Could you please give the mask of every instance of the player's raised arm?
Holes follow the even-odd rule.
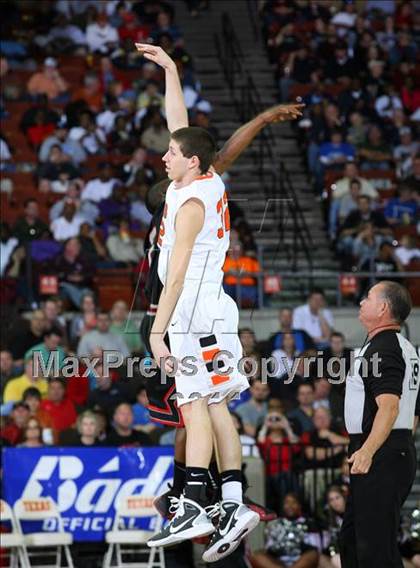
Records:
[[[145,58],[153,62],[162,67],[165,71],[165,106],[168,129],[171,133],[180,128],[188,127],[188,115],[184,100],[183,93],[175,62],[170,57],[161,47],[148,44],[136,43],[136,49],[143,54]]]
[[[220,151],[216,154],[216,159],[213,165],[218,174],[224,173],[248,146],[264,127],[272,123],[281,122],[298,118],[302,115],[304,104],[281,104],[270,108],[264,111],[235,131]]]

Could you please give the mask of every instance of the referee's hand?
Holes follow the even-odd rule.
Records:
[[[369,472],[372,462],[372,455],[368,451],[363,448],[361,448],[353,453],[348,460],[348,463],[351,464],[350,474],[366,474]]]

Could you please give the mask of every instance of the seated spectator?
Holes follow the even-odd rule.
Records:
[[[307,332],[318,348],[326,347],[329,343],[330,337],[334,323],[332,314],[330,310],[326,308],[326,304],[324,292],[320,289],[313,289],[309,295],[307,303],[294,309],[292,327],[295,329],[301,329]]]
[[[44,368],[46,374],[51,365],[50,374],[55,372],[55,363],[60,370],[64,364],[65,357],[66,355],[64,350],[60,345],[63,339],[63,335],[60,329],[54,327],[47,330],[44,335],[42,343],[36,344],[27,351],[24,356],[25,360],[31,359],[39,365],[40,369]]]
[[[111,196],[99,202],[100,222],[101,228],[105,236],[109,235],[111,228],[117,227],[121,219],[130,220],[130,202],[124,186],[120,185],[114,185]]]
[[[47,327],[47,323],[45,315],[41,310],[35,310],[31,315],[29,320],[21,320],[16,324],[11,326],[9,333],[8,345],[16,366],[20,366],[22,365],[25,353],[32,347],[41,342]]]
[[[337,169],[337,166],[341,168],[343,163],[345,163],[350,159],[354,159],[355,153],[354,147],[350,144],[343,141],[343,136],[340,131],[336,131],[331,134],[331,140],[321,144],[319,151],[321,164],[326,168]]]
[[[134,418],[130,403],[123,402],[116,407],[113,414],[113,426],[105,441],[105,445],[109,446],[126,447],[142,447],[151,445],[151,441],[149,437],[146,433],[133,429],[133,422]]]
[[[52,444],[53,442],[52,420],[50,414],[41,408],[42,397],[40,391],[35,387],[29,387],[24,392],[21,401],[28,405],[30,412],[30,417],[34,417],[39,423],[42,429],[43,442],[47,444]]]
[[[281,502],[282,510],[282,516],[267,526],[265,538],[265,550],[256,552],[252,556],[252,565],[256,568],[270,568],[276,566],[283,568],[318,568],[319,553],[317,549],[318,539],[317,530],[311,521],[303,516],[302,504],[298,496],[293,493],[288,493]]]
[[[66,102],[68,99],[68,84],[59,72],[56,59],[48,56],[44,61],[42,72],[40,70],[30,77],[27,87],[28,93],[33,97],[40,95],[47,95],[49,100],[56,102]]]
[[[77,213],[93,226],[99,214],[99,209],[97,205],[91,201],[86,201],[88,200],[81,201],[81,191],[85,185],[82,179],[76,179],[69,182],[66,193],[63,198],[55,202],[49,210],[49,217],[51,222],[59,218],[63,214],[64,206],[68,201],[72,201],[76,205]]]
[[[394,148],[393,155],[395,161],[400,173],[404,174],[405,171],[412,158],[417,154],[420,148],[420,144],[416,141],[413,141],[412,133],[410,127],[403,127],[399,129],[400,144]]]
[[[98,166],[99,176],[87,182],[81,194],[81,200],[88,200],[97,203],[110,197],[113,191],[114,186],[118,184],[118,180],[112,177],[113,173],[112,166],[106,163],[103,163]]]
[[[91,292],[84,294],[81,300],[81,314],[75,314],[71,320],[70,329],[70,339],[73,345],[78,343],[82,336],[89,331],[95,329],[97,321],[96,313],[97,309],[94,294]]]
[[[38,166],[37,175],[39,179],[39,190],[46,192],[46,188],[55,193],[66,193],[72,181],[80,175],[79,171],[72,163],[69,157],[63,151],[60,145],[52,145],[47,161]]]
[[[242,418],[245,433],[255,438],[257,427],[263,423],[267,413],[267,400],[269,396],[269,389],[268,385],[263,383],[260,379],[254,379],[251,384],[250,391],[251,397],[248,401],[241,404],[236,408],[236,413]]]
[[[410,186],[405,183],[403,183],[398,186],[397,196],[389,200],[384,210],[385,217],[388,223],[393,226],[397,226],[415,224],[418,219],[418,199],[416,199],[416,193],[412,190]]]
[[[133,43],[138,42],[143,43],[147,41],[150,36],[151,29],[149,25],[142,23],[134,12],[124,12],[122,16],[122,25],[118,28],[118,32],[120,40],[124,41],[128,39]]]
[[[332,427],[332,423],[330,411],[326,408],[322,406],[314,410],[313,420],[315,428],[312,432],[307,433],[302,436],[302,441],[307,445],[304,449],[305,463],[306,470],[304,476],[305,493],[308,495],[312,510],[315,510],[324,494],[327,484],[332,481],[328,477],[330,471],[340,466],[346,447],[349,441],[342,431],[336,432]]]
[[[359,150],[359,157],[361,164],[361,169],[365,171],[368,170],[389,170],[392,166],[392,153],[389,145],[384,141],[382,132],[378,126],[374,125],[369,128],[367,143],[362,146]]]
[[[77,204],[67,198],[63,208],[62,215],[53,221],[50,226],[53,236],[56,241],[64,241],[78,236],[81,226],[85,221],[84,217],[79,213],[77,211]]]
[[[418,154],[414,157],[413,162],[412,169],[412,173],[406,177],[405,176],[404,183],[410,186],[414,190],[418,189],[420,181],[420,154]]]
[[[0,225],[0,277],[2,278],[6,276],[9,269],[13,263],[13,254],[16,249],[18,245],[18,240],[16,237],[12,236],[10,228],[7,223],[1,222]]]
[[[42,400],[40,409],[50,415],[53,430],[57,433],[74,426],[77,419],[77,413],[74,404],[66,395],[66,386],[65,379],[57,378],[50,378],[48,385],[48,393],[46,398]]]
[[[82,447],[94,447],[100,445],[98,437],[99,431],[99,426],[97,414],[89,410],[87,410],[80,414],[77,418],[77,423],[78,439],[76,445]]]
[[[133,424],[134,429],[145,433],[149,434],[154,431],[161,426],[161,425],[151,420],[148,408],[149,402],[147,395],[146,389],[145,385],[141,385],[137,388],[136,395],[136,402],[132,406],[132,410],[134,419]]]
[[[325,77],[335,83],[344,77],[349,78],[354,77],[357,72],[357,66],[355,60],[349,56],[349,52],[346,44],[343,40],[336,43],[333,56],[328,61],[325,66]],[[337,13],[335,17],[339,16]]]
[[[150,151],[159,154],[165,154],[169,145],[170,135],[163,117],[159,108],[152,108],[149,112],[149,125],[142,134],[141,141],[142,146],[146,148]]]
[[[36,240],[42,238],[49,230],[47,225],[39,218],[39,208],[38,201],[33,198],[29,198],[24,203],[24,215],[18,219],[12,230],[13,234],[18,240],[20,244],[25,244],[30,241]]]
[[[56,124],[54,132],[43,141],[39,149],[38,158],[40,162],[46,162],[50,154],[51,148],[56,145],[59,145],[62,151],[66,155],[71,156],[72,160],[75,164],[79,164],[85,161],[87,156],[86,152],[80,143],[68,137],[69,130],[67,126],[67,120],[63,115]]]
[[[290,491],[297,490],[298,486],[298,482],[293,472],[293,460],[301,451],[299,444],[299,437],[294,433],[288,420],[284,414],[280,411],[270,410],[267,415],[263,425],[257,437],[257,441],[261,456],[265,463],[267,487],[266,493],[269,497],[269,507],[278,510],[278,503],[281,502],[285,494]]]
[[[152,31],[151,36],[155,41],[163,34],[169,34],[173,41],[178,43],[182,40],[182,36],[178,26],[174,25],[171,20],[171,16],[169,12],[162,9],[157,15],[156,24]]]
[[[78,237],[85,255],[89,262],[98,267],[107,266],[108,253],[102,239],[102,235],[100,230],[97,230],[86,221],[81,224],[80,228],[79,237]]]
[[[121,300],[114,303],[110,312],[111,322],[110,331],[120,336],[124,341],[131,353],[139,353],[142,349],[142,345],[138,325],[135,324],[130,316],[126,302]]]
[[[81,251],[81,245],[78,238],[71,238],[65,243],[63,252],[56,258],[55,268],[59,281],[60,296],[70,300],[76,307],[80,308],[82,298],[84,294],[91,292],[90,287],[92,284],[93,273],[94,269]]]
[[[37,419],[33,417],[29,417],[27,422],[23,430],[22,441],[17,447],[32,448],[43,447],[44,445],[42,434],[42,427],[40,423]]]
[[[283,340],[284,334],[291,333],[293,336],[296,348],[299,353],[308,349],[314,348],[314,344],[310,335],[304,330],[292,328],[293,314],[293,310],[289,308],[282,308],[279,312],[280,331],[273,335],[269,340],[271,349],[270,350],[271,352],[277,349],[281,349],[283,345]]]
[[[314,387],[312,383],[308,382],[299,385],[297,392],[297,398],[298,406],[289,412],[287,416],[291,424],[294,431],[299,436],[306,432],[310,432],[314,430],[313,418],[314,408]]]
[[[400,244],[394,251],[395,257],[400,263],[404,269],[409,265],[411,261],[416,259],[420,259],[420,249],[416,245],[416,241],[415,237],[407,235],[403,235],[401,239]]]
[[[400,280],[397,275],[398,272],[402,272],[404,268],[397,258],[393,244],[389,242],[383,242],[379,247],[377,254],[373,254],[364,261],[360,266],[360,271],[365,272],[370,272],[375,273],[373,280],[375,283],[384,280],[398,281]],[[363,297],[369,287],[373,284],[371,278],[365,278],[360,280],[360,288],[359,293],[360,297]]]
[[[319,377],[314,382],[314,397],[313,406],[314,410],[321,408],[325,408],[330,410],[330,401],[331,385],[327,379],[323,377]]]
[[[345,346],[345,336],[341,333],[336,331],[331,334],[330,342],[330,346],[323,350],[321,357],[323,361],[324,376],[332,381],[333,386],[331,390],[330,401],[330,405],[334,416],[344,416],[344,398],[345,378],[351,367],[351,358],[352,350]]]
[[[116,117],[114,126],[108,137],[108,144],[113,153],[121,155],[130,155],[136,146],[136,142],[132,128],[132,125],[127,116],[121,114]]]
[[[224,274],[224,290],[234,299],[238,302],[237,293],[237,283],[239,283],[241,303],[253,305],[256,302],[258,290],[257,281],[253,274],[257,275],[261,273],[261,269],[258,260],[244,254],[243,248],[238,236],[237,231],[232,230],[230,236],[230,245],[223,268]],[[243,271],[246,275],[239,277]]]
[[[130,352],[126,344],[120,335],[110,331],[111,320],[109,314],[106,312],[99,312],[97,316],[97,322],[96,329],[87,332],[82,336],[77,349],[77,353],[78,357],[91,357],[96,348],[100,348],[106,352],[113,351],[121,354],[125,358],[129,356]]]
[[[112,416],[115,408],[121,403],[125,402],[127,398],[126,390],[121,382],[113,382],[109,374],[105,373],[105,370],[102,364],[97,364],[95,367],[96,376],[95,381],[95,388],[90,391],[87,403],[87,407],[95,411],[100,410],[110,419]]]
[[[150,184],[156,179],[152,168],[147,164],[147,153],[145,149],[141,147],[137,147],[129,161],[123,165],[122,169],[119,175],[119,177],[126,186],[129,187],[133,185],[138,185],[142,183]]]
[[[3,348],[0,352],[0,395],[2,400],[3,398],[4,389],[9,381],[15,378],[19,375],[19,368],[14,365],[13,357],[11,352]]]
[[[118,32],[108,21],[106,13],[100,12],[97,16],[95,21],[89,24],[86,29],[86,41],[90,52],[104,54],[110,53],[111,50],[117,47],[118,43]]]
[[[356,179],[360,182],[360,191],[361,195],[367,195],[373,200],[377,199],[379,195],[377,191],[373,186],[370,181],[365,178],[360,177],[358,168],[355,162],[347,162],[344,169],[343,177],[336,181],[334,185],[332,196],[334,200],[338,200],[350,194],[350,182]]]
[[[31,147],[37,150],[45,139],[49,137],[53,133],[55,129],[55,125],[52,119],[48,115],[47,111],[43,108],[38,108],[35,113],[33,118],[33,122],[26,130],[26,136]]]
[[[73,100],[81,100],[85,101],[88,107],[92,112],[97,113],[103,108],[103,99],[104,95],[102,86],[99,78],[96,72],[89,71],[84,75],[83,82],[83,86],[74,92]]]
[[[242,420],[240,416],[235,412],[231,412],[231,416],[232,416],[235,427],[239,435],[242,448],[242,457],[254,457],[259,458],[260,456],[259,450],[256,444],[256,439],[246,434],[244,428]]]
[[[11,414],[9,418],[1,428],[0,433],[0,438],[7,441],[12,447],[22,443],[25,428],[29,419],[29,408],[24,402],[16,402],[13,406]]]
[[[141,182],[143,183],[136,184],[134,188],[134,192],[131,193],[131,197],[130,216],[133,222],[140,223],[141,228],[148,229],[152,217],[146,206],[146,196],[149,189],[147,183]]]
[[[361,113],[357,112],[352,112],[349,116],[349,120],[350,124],[348,129],[347,140],[357,149],[363,145],[366,141],[367,130],[364,117]],[[352,108],[354,97],[360,97],[362,93],[360,86],[360,82],[357,78],[353,81],[353,85],[357,80],[357,89],[351,93],[351,108]],[[339,100],[340,102],[340,95]]]
[[[130,265],[134,264],[137,265],[143,255],[144,247],[144,243],[142,239],[132,236],[130,226],[128,221],[124,219],[119,221],[118,228],[118,232],[113,233],[107,238],[106,245],[111,259],[116,262]]]
[[[65,14],[57,14],[54,20],[54,26],[49,29],[48,34],[43,33],[35,36],[34,43],[41,48],[51,50],[53,53],[57,51],[67,53],[77,52],[78,54],[85,53],[86,38],[84,33],[81,28],[77,25],[72,24],[70,18],[67,18]]]
[[[341,568],[339,548],[339,536],[346,506],[346,497],[340,486],[331,486],[327,492],[327,506],[326,510],[327,522],[327,532],[326,537],[328,544],[324,548],[321,560],[323,568]]]
[[[350,213],[344,221],[340,229],[339,240],[337,246],[338,251],[345,256],[344,262],[346,258],[352,260],[352,256],[359,258],[363,258],[365,249],[364,242],[368,238],[368,246],[370,246],[371,237],[373,232],[373,242],[379,245],[387,236],[392,237],[392,231],[382,213],[372,210],[370,199],[366,196],[359,196],[358,201],[358,208]]]
[[[194,119],[194,125],[202,128],[208,131],[216,142],[216,144],[220,137],[219,132],[217,128],[211,124],[210,119],[211,108],[207,108],[211,105],[206,101],[201,101],[197,104]]]
[[[25,363],[24,372],[21,376],[15,378],[9,381],[5,388],[3,397],[4,403],[12,401],[17,402],[21,400],[25,391],[28,387],[36,387],[40,392],[43,397],[47,394],[47,382],[45,378],[41,376],[35,376],[33,362],[30,357]]]
[[[91,112],[86,110],[82,110],[78,118],[78,124],[72,127],[69,132],[68,137],[71,140],[77,142],[81,145],[88,155],[104,154],[106,151],[106,136],[104,131],[95,122],[95,120]]]
[[[62,337],[62,344],[66,344],[67,340],[67,323],[65,318],[60,312],[60,307],[61,301],[59,297],[51,296],[41,303],[41,307],[46,319],[46,330],[50,330],[53,328],[60,330]]]
[[[159,91],[159,84],[157,81],[151,80],[145,86],[144,90],[142,90],[137,100],[137,108],[141,110],[142,109],[147,109],[152,106],[160,108],[162,111],[164,108],[164,99],[163,95]],[[136,116],[140,118],[140,112]]]
[[[283,333],[283,342],[282,349],[276,349],[272,352],[272,356],[277,362],[278,371],[276,375],[277,377],[281,377],[288,374],[292,373],[293,369],[294,362],[296,357],[299,353],[296,347],[293,335],[292,333]]]

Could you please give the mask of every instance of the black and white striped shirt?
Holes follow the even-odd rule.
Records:
[[[375,335],[356,355],[355,363],[346,380],[345,411],[345,424],[349,434],[365,434],[371,431],[373,423],[378,408],[375,398],[382,394],[396,394],[400,399],[398,416],[392,429],[412,429],[415,415],[420,415],[419,374],[420,362],[418,353],[412,344],[396,330],[385,330]]]

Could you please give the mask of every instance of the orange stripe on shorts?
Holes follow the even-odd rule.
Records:
[[[202,350],[203,358],[206,362],[211,361],[220,350],[219,348],[215,348],[210,350],[204,351],[203,352]]]
[[[230,376],[214,375],[211,378],[213,384],[216,385],[226,382],[230,380]]]

